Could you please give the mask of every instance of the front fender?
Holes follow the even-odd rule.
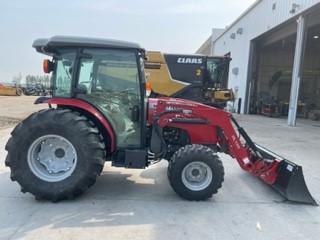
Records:
[[[60,98],[38,97],[34,103],[35,104],[55,104],[60,105],[71,106],[82,109],[83,110],[91,114],[102,124],[104,128],[108,133],[110,137],[111,143],[111,152],[115,151],[116,148],[115,143],[115,136],[113,131],[112,128],[109,123],[100,112],[91,105],[79,99],[61,98]]]

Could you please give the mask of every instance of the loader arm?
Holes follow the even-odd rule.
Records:
[[[158,104],[157,115],[159,118],[158,125],[162,127],[169,126],[184,129],[189,133],[191,143],[212,144],[218,144],[223,151],[225,153],[236,159],[240,167],[244,170],[249,172],[255,176],[259,176],[269,184],[273,183],[276,177],[276,173],[275,169],[279,163],[276,159],[273,164],[271,164],[259,158],[253,143],[251,140],[247,141],[249,137],[246,135],[246,141],[249,142],[248,147],[244,147],[240,140],[240,139],[232,124],[233,120],[239,127],[240,133],[244,131],[235,121],[231,114],[225,111],[215,108],[200,104],[193,105],[177,105],[177,102],[169,101],[159,101]],[[222,130],[221,134],[217,134],[217,128]],[[192,123],[192,128],[189,127]]]
[[[251,173],[251,174],[260,178],[267,184],[273,187],[288,200],[313,204],[317,206],[317,202],[313,199],[306,186],[302,172],[302,167],[295,164],[262,147],[255,144],[241,126],[237,122],[230,113],[213,107],[189,101],[167,98],[162,98],[157,101],[156,108],[154,115],[158,125],[162,127],[168,126],[183,129],[188,132],[190,139],[190,143],[211,145],[215,144],[219,147],[221,151],[236,159],[239,165],[243,170]],[[240,142],[240,136],[242,136],[245,142]],[[236,132],[235,128],[240,132]]]

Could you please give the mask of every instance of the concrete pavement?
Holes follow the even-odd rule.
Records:
[[[240,239],[318,239],[320,232],[320,207],[284,202],[282,197],[271,188],[263,184],[260,180],[241,170],[236,161],[227,155],[220,155],[225,168],[225,180],[220,190],[212,199],[202,202],[191,202],[182,199],[174,193],[167,180],[166,173],[167,164],[164,160],[158,164],[144,170],[132,170],[112,167],[106,163],[103,173],[94,185],[84,194],[75,200],[56,203],[36,201],[32,195],[21,193],[18,184],[10,180],[10,170],[4,166],[4,162],[6,154],[4,147],[12,128],[0,130],[0,239],[127,239]],[[257,116],[237,115],[236,117],[255,141],[298,164],[303,166],[304,175],[309,189],[314,198],[319,202],[320,198],[320,144],[320,122],[310,122],[300,118],[297,127],[287,127],[285,119]]]

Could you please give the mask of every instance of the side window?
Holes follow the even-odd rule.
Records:
[[[136,60],[134,56],[130,56],[132,59],[129,58],[129,56],[124,56],[121,58],[126,59],[126,62],[118,60],[113,59],[114,56],[110,56],[110,59],[106,58],[100,62],[97,68],[96,76],[97,82],[97,88],[101,87],[100,88],[105,91],[118,92],[128,92],[132,94],[138,94],[140,93],[137,88],[139,84],[138,72]]]
[[[71,95],[71,83],[73,71],[73,68],[76,56],[76,52],[74,50],[72,51],[64,50],[55,56],[56,68],[55,74],[53,76],[54,81],[54,85],[53,96],[62,97],[70,97]]]
[[[94,61],[92,60],[82,60],[81,63],[81,70],[79,74],[79,79],[78,88],[85,91],[88,95],[89,94],[91,93],[92,83],[92,76],[91,78]]]

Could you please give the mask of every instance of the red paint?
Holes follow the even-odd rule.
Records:
[[[268,184],[273,184],[277,176],[277,170],[279,163],[279,161],[275,159],[270,163],[251,154],[250,155],[251,149],[244,147],[239,138],[231,122],[230,113],[223,110],[187,100],[167,98],[161,98],[157,99],[149,99],[148,119],[148,123],[152,124],[155,116],[159,118],[157,122],[161,127],[169,126],[186,130],[189,135],[191,143],[206,144],[217,144],[222,147],[225,153],[236,159],[240,167],[244,170],[249,172],[253,175],[259,177]],[[208,122],[204,124],[194,123],[181,123],[173,122],[174,119],[189,121],[192,120],[196,121],[200,119]],[[180,108],[180,112],[176,111]]]

